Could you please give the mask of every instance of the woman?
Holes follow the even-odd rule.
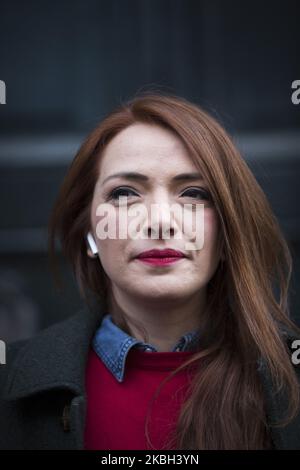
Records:
[[[292,261],[289,250],[265,196],[245,162],[222,127],[198,106],[176,96],[145,93],[126,103],[106,117],[84,142],[69,169],[61,188],[50,221],[50,252],[53,253],[56,236],[60,240],[63,252],[72,265],[80,291],[90,308],[43,331],[28,342],[20,342],[8,348],[7,365],[2,369],[1,448],[154,449],[261,449],[300,448],[299,370],[291,359],[299,328],[289,319],[288,292]],[[11,437],[3,436],[8,426],[12,429]],[[156,218],[149,215],[156,206]],[[125,237],[120,234],[126,223]]]

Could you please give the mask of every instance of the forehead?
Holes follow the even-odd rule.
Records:
[[[173,132],[156,125],[138,123],[128,127],[115,136],[109,143],[103,152],[100,163],[100,180],[104,180],[106,177],[115,172],[126,171],[140,171],[146,172],[156,171],[158,167],[161,172],[177,172],[197,170],[190,157],[184,144],[178,136]]]

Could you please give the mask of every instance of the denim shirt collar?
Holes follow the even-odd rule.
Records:
[[[100,326],[96,331],[92,341],[92,345],[93,349],[113,375],[121,383],[124,379],[126,357],[131,348],[135,347],[145,351],[153,352],[157,352],[157,349],[152,345],[138,340],[127,334],[114,323],[110,314],[106,314],[103,318]],[[180,351],[191,351],[195,349],[199,338],[200,332],[197,330],[184,334],[174,346],[172,350],[173,352]]]

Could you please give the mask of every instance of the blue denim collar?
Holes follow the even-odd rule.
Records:
[[[110,371],[119,382],[124,381],[125,365],[127,355],[130,349],[134,347],[151,352],[157,352],[157,349],[152,345],[138,340],[127,334],[114,323],[110,314],[106,314],[103,318],[102,322],[99,328],[97,329],[92,341],[92,346],[94,350]],[[200,332],[197,330],[184,334],[173,348],[172,351],[191,351],[195,349],[199,338]]]

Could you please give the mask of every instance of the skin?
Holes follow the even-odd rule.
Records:
[[[94,191],[91,209],[91,230],[98,248],[96,258],[88,248],[87,253],[96,262],[101,261],[102,266],[110,280],[110,313],[114,316],[118,312],[125,314],[133,337],[142,340],[141,334],[130,321],[137,321],[146,328],[149,335],[149,342],[156,347],[158,351],[170,351],[183,334],[201,328],[201,314],[206,304],[206,288],[218,265],[221,256],[219,240],[219,224],[215,207],[211,201],[204,199],[196,188],[201,188],[209,191],[203,178],[193,181],[171,182],[172,178],[181,173],[199,173],[181,140],[172,132],[156,125],[137,123],[123,130],[112,139],[105,149],[99,164],[99,177]],[[151,234],[155,227],[151,226],[151,220],[143,220],[143,227],[149,239],[133,239],[129,237],[125,239],[99,239],[96,230],[97,225],[101,219],[96,213],[97,205],[108,201],[112,206],[118,224],[118,200],[109,199],[107,196],[113,189],[123,187],[121,195],[127,197],[127,207],[121,207],[120,211],[128,211],[129,207],[135,203],[143,203],[150,213],[150,204],[205,204],[204,213],[204,246],[200,249],[187,251],[184,244],[192,240],[189,230],[182,230],[176,222],[176,218],[172,221],[169,239],[162,239],[162,231],[166,217],[166,211],[160,211],[158,239],[151,239]],[[139,252],[154,248],[160,249],[169,248],[183,251],[187,257],[166,267],[157,267],[138,261],[135,257]],[[149,177],[149,181],[133,181],[123,177],[113,178],[104,183],[106,178],[116,173],[125,171],[139,172]],[[173,238],[179,229],[181,239]],[[130,191],[124,192],[125,187]]]

